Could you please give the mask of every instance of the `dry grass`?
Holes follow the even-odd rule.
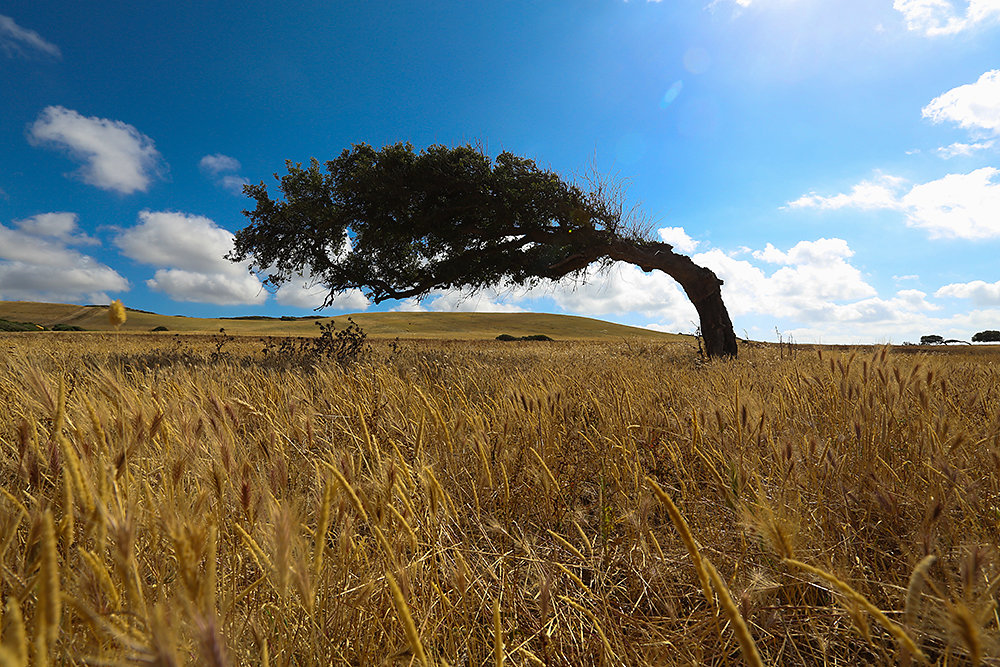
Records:
[[[252,341],[231,341],[222,354],[208,341],[186,340],[183,348],[154,336],[81,335],[0,337],[0,664],[305,665],[350,664],[554,665],[787,664],[999,664],[997,591],[1000,586],[1000,355],[977,349],[974,354],[904,355],[885,349],[856,352],[750,348],[739,361],[701,364],[688,346],[646,342],[538,344],[430,342],[380,346],[355,365],[294,366],[263,357]]]

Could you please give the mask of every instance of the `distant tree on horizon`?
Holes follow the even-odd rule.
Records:
[[[265,184],[244,186],[244,194],[257,201],[254,211],[243,211],[251,223],[236,233],[234,249],[227,257],[239,263],[250,259],[252,269],[267,275],[264,283],[276,287],[307,272],[329,291],[324,307],[339,293],[358,288],[376,303],[390,299],[421,298],[436,289],[480,289],[495,285],[531,285],[568,276],[583,277],[591,265],[608,266],[617,260],[633,264],[648,272],[658,268],[678,282],[697,310],[708,357],[737,356],[737,339],[721,293],[722,282],[713,271],[674,251],[670,244],[650,239],[651,228],[625,210],[621,187],[598,178],[585,190],[527,159],[504,151],[494,160],[473,146],[431,146],[417,153],[411,144],[399,143],[377,150],[366,144],[355,145],[321,167],[316,158],[305,168],[299,163],[286,162],[287,174],[277,178],[282,198],[270,199]]]
[[[939,335],[925,335],[920,337],[920,344],[925,345],[942,344],[945,342],[943,337]]]
[[[994,330],[987,330],[976,333],[972,338],[972,342],[1000,342],[1000,331]]]

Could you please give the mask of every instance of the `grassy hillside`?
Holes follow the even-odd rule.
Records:
[[[688,338],[583,317],[538,313],[359,313],[350,316],[372,337],[386,337],[477,340],[492,339],[503,332],[515,336],[544,334],[556,339],[587,339],[591,340],[633,338],[667,341]],[[130,310],[123,331],[147,332],[158,326],[166,327],[168,332],[193,333],[213,333],[224,327],[229,334],[275,335],[313,335],[319,332],[314,322],[329,320],[303,319],[291,320],[263,319],[200,318],[162,315]],[[107,307],[41,303],[0,301],[0,319],[37,323],[47,327],[57,324],[76,325],[88,330],[102,331],[111,329],[107,319]],[[346,326],[347,315],[334,317],[339,328]]]

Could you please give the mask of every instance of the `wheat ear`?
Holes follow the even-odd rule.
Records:
[[[427,667],[429,663],[417,630],[416,626],[410,613],[409,608],[395,579],[390,573],[386,573],[386,580],[390,588],[394,605],[413,652],[422,666]]]
[[[666,507],[672,521],[688,551],[701,584],[703,593],[710,606],[715,607],[715,602],[709,582],[709,578],[704,566],[699,550],[688,525],[677,507],[672,500],[660,487],[655,481],[647,477],[646,479],[659,499]]]
[[[747,664],[753,667],[763,667],[764,664],[749,630],[732,597],[725,583],[711,562],[705,558],[704,565],[718,595],[721,606],[733,625],[734,632],[740,645],[742,655]]]
[[[927,662],[927,658],[901,626],[888,619],[885,614],[861,594],[845,582],[828,572],[794,559],[783,559],[783,563],[796,567],[821,578],[834,586],[844,595],[867,611],[909,652],[923,662]]]

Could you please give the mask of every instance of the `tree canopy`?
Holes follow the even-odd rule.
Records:
[[[987,330],[976,333],[972,338],[972,342],[1000,342],[1000,331],[994,330]]]
[[[583,273],[590,265],[626,261],[647,270],[660,269],[678,281],[697,309],[708,355],[735,357],[737,350],[732,324],[721,297],[721,282],[713,272],[674,252],[671,245],[646,238],[627,217],[619,191],[599,182],[586,190],[525,158],[504,151],[494,161],[474,146],[431,146],[417,153],[409,143],[400,143],[377,150],[366,144],[357,144],[323,166],[314,158],[308,166],[286,161],[287,174],[276,176],[281,196],[272,200],[264,183],[245,186],[244,192],[257,202],[254,211],[243,211],[251,223],[237,233],[231,261],[251,261],[251,267],[268,275],[265,282],[276,287],[298,275],[309,274],[329,290],[326,306],[337,293],[357,288],[375,302],[425,296],[434,289],[478,289],[493,285],[526,285]]]

